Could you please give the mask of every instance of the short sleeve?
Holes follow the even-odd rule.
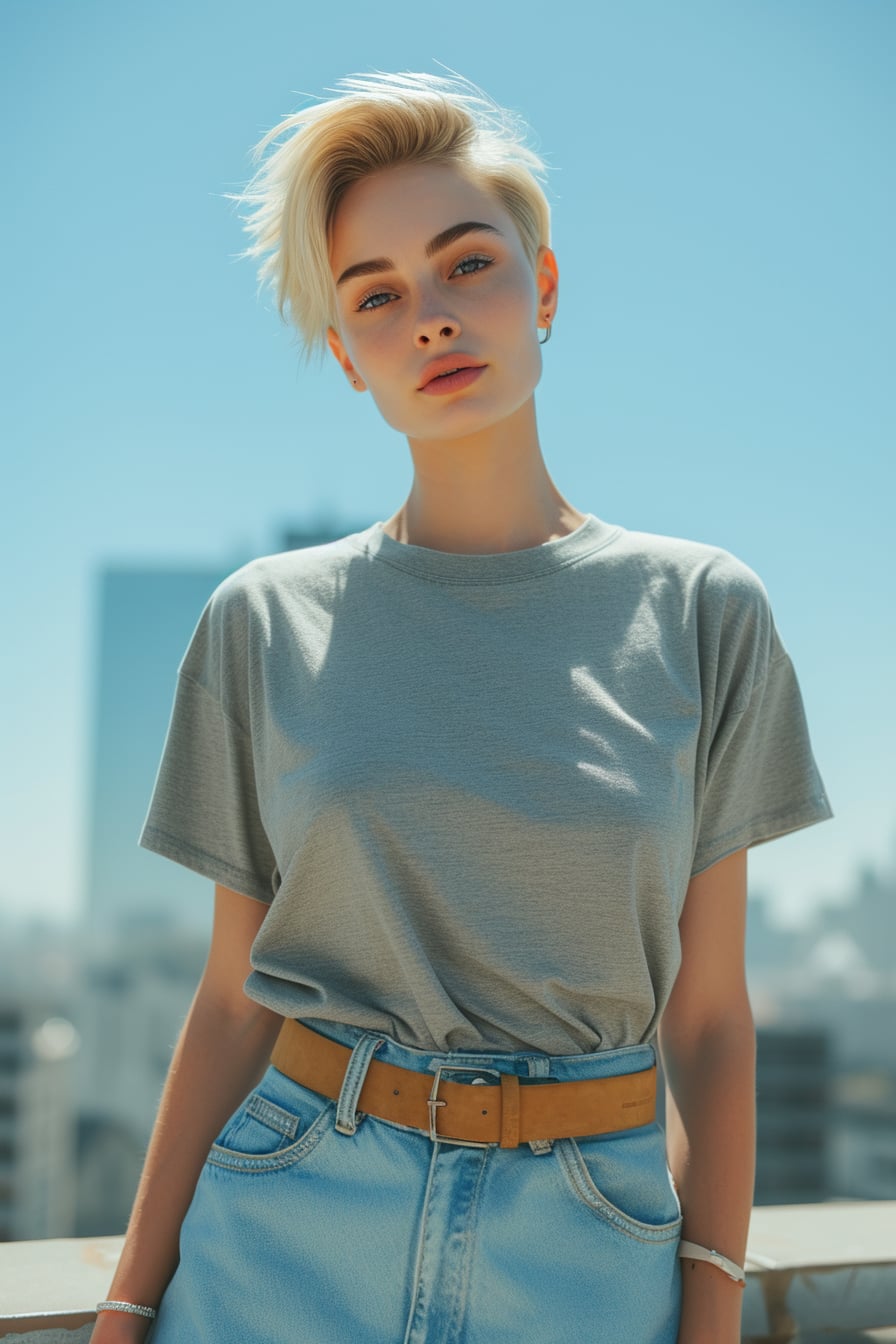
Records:
[[[718,624],[718,644],[706,679],[705,725],[697,762],[695,797],[695,836],[692,876],[740,849],[758,844],[824,820],[833,815],[812,751],[802,696],[791,659],[781,643],[761,582],[743,565],[726,599],[724,615]]]
[[[215,591],[200,618],[179,669],[169,725],[149,807],[138,842],[140,846],[171,859],[220,884],[270,904],[276,891],[277,865],[261,816],[252,739],[246,720],[239,717],[240,705],[248,702],[248,624],[231,577]]]

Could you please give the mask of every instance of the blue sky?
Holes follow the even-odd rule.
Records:
[[[896,7],[888,0],[797,0],[751,3],[520,3],[448,9],[409,3],[309,7],[301,4],[7,0],[0,15],[0,96],[7,203],[1,217],[4,309],[0,430],[13,462],[3,530],[5,653],[0,681],[0,746],[8,762],[0,906],[70,917],[82,899],[97,571],[106,561],[195,561],[232,566],[277,547],[283,527],[325,518],[347,531],[394,512],[411,483],[407,444],[380,422],[369,398],[352,397],[334,364],[300,370],[291,338],[238,253],[244,241],[227,193],[246,183],[251,145],[282,116],[350,71],[454,68],[527,117],[549,165],[561,302],[537,400],[545,458],[558,487],[579,508],[625,526],[707,540],[732,550],[760,573],[800,677],[818,759],[837,820],[754,851],[751,870],[787,922],[845,891],[857,863],[888,857],[896,837],[892,548],[896,191],[893,143]]]

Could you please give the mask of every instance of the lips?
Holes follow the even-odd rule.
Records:
[[[424,368],[418,390],[422,390],[437,378],[444,377],[459,370],[485,367],[473,358],[456,354],[452,356],[443,356],[431,361]]]

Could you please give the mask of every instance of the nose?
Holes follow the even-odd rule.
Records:
[[[438,337],[443,337],[447,338],[459,334],[459,326],[455,323],[447,323],[438,329]],[[429,344],[434,337],[428,332],[420,332],[417,336],[418,344],[425,346]]]
[[[442,312],[431,312],[420,312],[416,322],[415,342],[419,348],[426,348],[433,343],[438,343],[443,340],[450,340],[460,335],[461,329],[459,321],[454,317]]]

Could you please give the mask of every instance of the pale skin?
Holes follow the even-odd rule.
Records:
[[[510,215],[490,192],[452,166],[407,165],[371,175],[350,188],[336,213],[330,259],[336,293],[336,321],[327,334],[330,347],[354,390],[370,392],[386,421],[407,436],[415,472],[409,496],[384,526],[394,540],[444,551],[489,554],[535,546],[573,531],[586,517],[560,494],[543,464],[533,396],[542,368],[537,336],[557,313],[558,267],[552,250],[542,247],[532,265]],[[743,1263],[753,1190],[755,1036],[745,982],[746,851],[739,851],[690,880],[680,922],[682,964],[657,1038],[667,1080],[667,1148],[684,1213],[683,1236]],[[178,1233],[209,1147],[222,1125],[265,1070],[282,1018],[244,996],[251,946],[269,907],[218,885],[209,959],[174,1053],[110,1297],[155,1306],[176,1267]],[[679,1344],[739,1344],[742,1290],[710,1264],[682,1260],[683,1302]],[[475,363],[483,372],[468,386],[435,397],[420,391],[429,361],[444,356]],[[92,1344],[144,1340],[150,1325],[144,1319],[108,1312],[99,1316]],[[378,267],[338,283],[347,271],[370,261]],[[480,226],[444,242],[446,231],[470,222]]]
[[[550,248],[541,247],[534,268],[527,258],[514,221],[494,196],[447,165],[404,165],[368,177],[350,187],[336,216],[331,248],[338,326],[328,330],[329,345],[355,391],[369,390],[386,422],[407,436],[415,473],[409,497],[385,527],[395,539],[445,551],[491,553],[534,546],[574,530],[586,517],[560,495],[543,462],[536,424],[534,390],[542,370],[538,334],[557,314],[557,262]],[[478,381],[460,392],[434,397],[419,390],[427,363],[440,356],[467,357],[486,367]],[[498,231],[470,231],[428,258],[425,246],[451,226],[474,221]],[[337,282],[348,268],[379,258],[393,263],[388,270]]]

